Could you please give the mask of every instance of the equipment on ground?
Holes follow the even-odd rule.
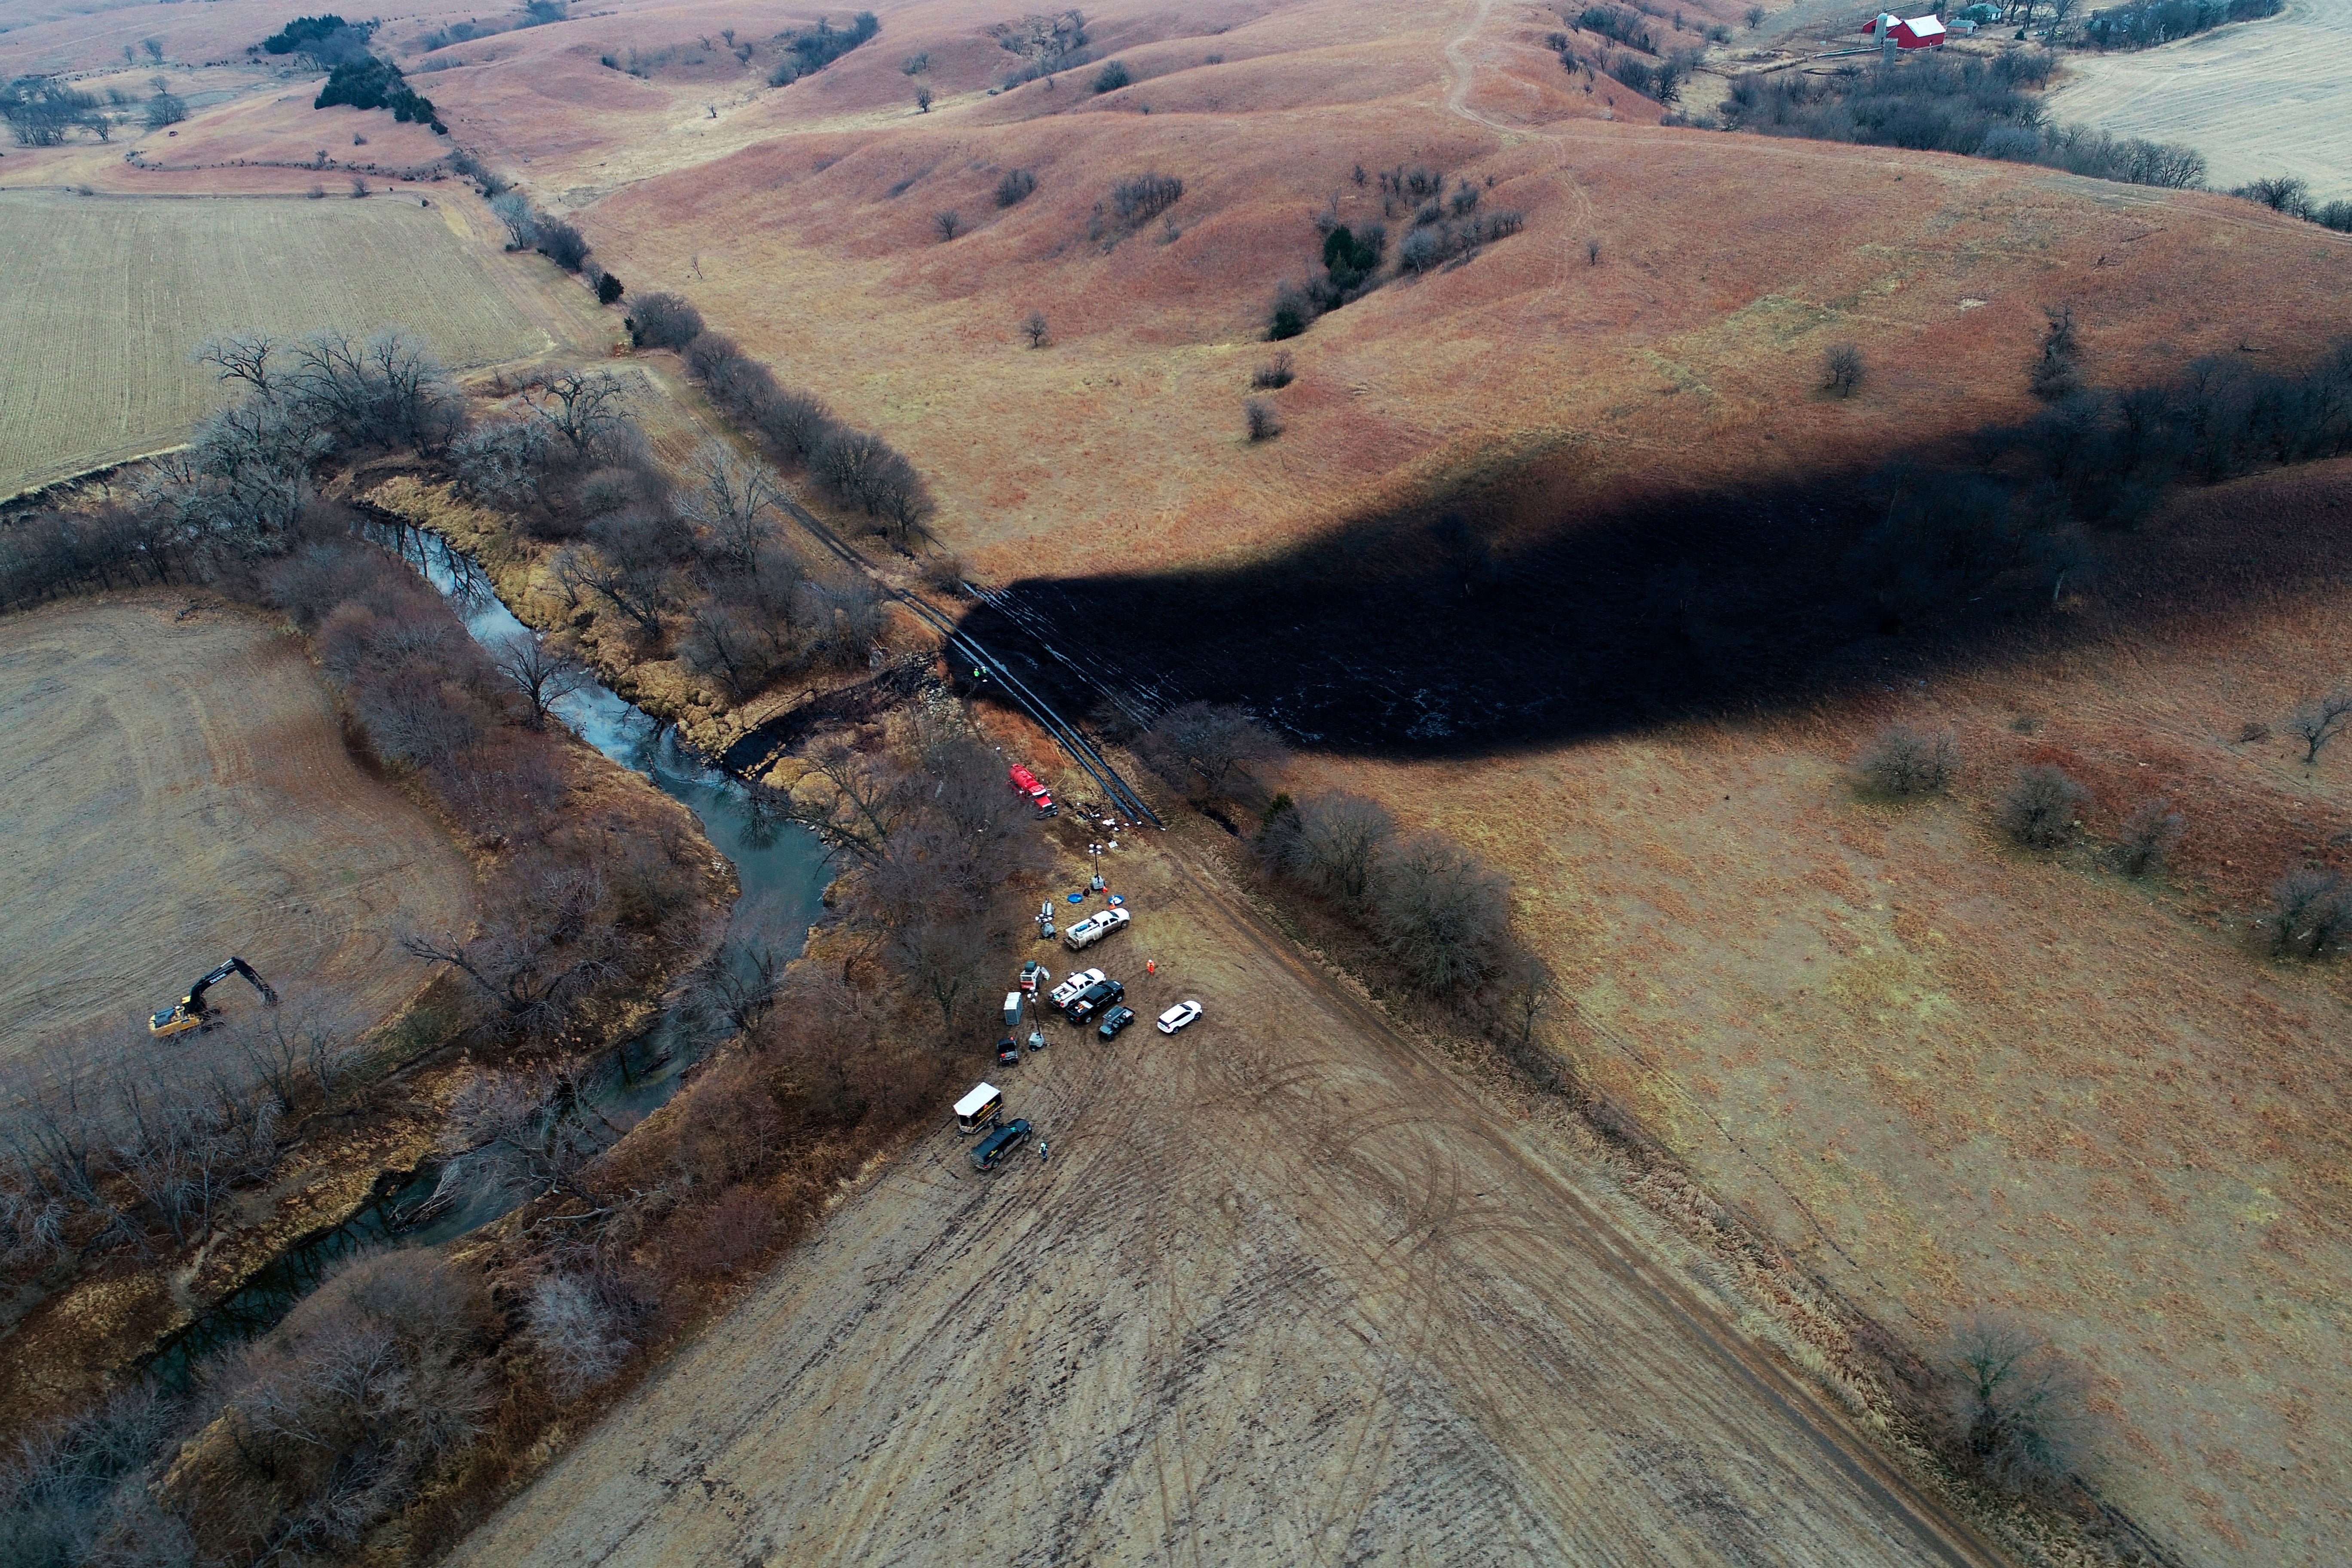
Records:
[[[1057,809],[1047,787],[1025,766],[1014,764],[1007,771],[1013,787],[1031,800],[1042,816],[1055,816]]]
[[[280,999],[276,992],[242,957],[233,956],[194,984],[187,994],[170,1008],[152,1014],[150,1023],[151,1035],[164,1037],[212,1028],[223,1022],[205,1001],[206,991],[233,973],[241,974],[254,986],[268,1005],[276,1006]]]
[[[995,1125],[1003,1109],[1003,1091],[983,1081],[957,1102],[954,1108],[960,1134],[968,1135],[983,1128]]]
[[[1007,1035],[999,1040],[996,1050],[997,1059],[1002,1064],[1017,1064],[1021,1058],[1020,1047],[1014,1037]]]

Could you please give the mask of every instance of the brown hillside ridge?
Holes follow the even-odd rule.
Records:
[[[2126,385],[2217,353],[2288,370],[2352,326],[2352,247],[2322,230],[2218,195],[2155,191],[1959,157],[1660,128],[1656,105],[1564,71],[1541,41],[1556,13],[1497,5],[1090,11],[1096,58],[1126,61],[1134,84],[1096,96],[1089,66],[997,94],[982,6],[885,10],[883,37],[806,81],[726,99],[658,73],[598,89],[602,37],[654,47],[654,12],[523,35],[515,58],[436,81],[451,122],[573,217],[634,289],[675,289],[775,373],[908,453],[940,500],[933,531],[989,580],[1250,562],[1333,525],[1473,494],[1529,529],[1680,491],[1764,490],[1901,458],[1959,456],[1971,430],[2025,417],[2045,310],[2072,307],[2091,382]],[[2191,1561],[2326,1563],[2352,1534],[2329,1457],[2352,1447],[2331,1301],[2347,1287],[2331,1042],[2346,1038],[2341,977],[2250,956],[2246,930],[2273,879],[2301,858],[2343,863],[2343,761],[2308,771],[2240,734],[2343,677],[2333,550],[2315,546],[2310,578],[2285,553],[2340,531],[2340,466],[2186,497],[2155,528],[2184,552],[2175,581],[2134,573],[2129,603],[2068,596],[2053,612],[2070,646],[2022,636],[1966,669],[1819,709],[1481,758],[1302,763],[1293,790],[1348,784],[1477,847],[1516,878],[1520,918],[1576,998],[1558,1042],[1589,1075],[1839,1290],[1927,1352],[1976,1311],[2002,1311],[2051,1336],[2095,1384],[2085,1478]],[[1382,216],[1378,173],[1423,163],[1526,224],[1454,268],[1385,284],[1294,339],[1279,439],[1249,445],[1240,416],[1276,287],[1320,263],[1319,212],[1353,225]],[[1954,727],[1968,762],[1953,798],[1900,809],[1856,797],[1844,763],[1894,717]],[[2014,765],[2062,764],[2094,791],[2078,847],[2052,858],[2007,847],[1990,814]],[[2120,879],[2096,847],[2143,796],[2170,795],[2189,826],[2167,879]],[[1133,234],[1105,233],[1094,211],[1120,179],[1150,170],[1183,179],[1181,200]],[[1817,391],[1825,350],[1858,345],[1868,374],[1850,400]],[[938,100],[919,115],[898,62],[921,49]],[[992,191],[1006,170],[1034,170],[1035,194],[999,209]],[[1033,352],[1018,325],[1035,310],[1051,334]],[[1412,219],[1388,216],[1391,256]]]

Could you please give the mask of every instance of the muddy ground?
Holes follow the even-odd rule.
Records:
[[[824,1232],[565,1456],[453,1559],[461,1564],[1238,1563],[1965,1563],[1996,1559],[1917,1498],[1771,1354],[1730,1327],[1740,1305],[1686,1266],[1597,1171],[1509,1121],[1266,928],[1199,852],[1159,837],[1111,858],[1139,921],[1087,957],[1127,980],[1145,1019],[1112,1043],[1055,1025],[1047,1054],[1001,1070],[972,1056],[1052,1146],[978,1175],[950,1120],[845,1196]],[[1204,1021],[1170,1039],[1148,1019],[1188,995],[1207,1005]]]
[[[386,1016],[427,979],[425,969],[396,946],[403,930],[460,927],[471,917],[471,874],[441,829],[415,805],[352,761],[327,690],[295,637],[280,637],[268,618],[200,593],[153,591],[0,617],[0,777],[11,820],[0,865],[0,1067],[41,1054],[45,1043],[80,1037],[146,1048],[145,1012],[178,1000],[191,982],[233,953],[245,957],[281,993],[283,1018],[317,1018],[354,1032]],[[228,1018],[253,1019],[259,999],[235,977],[213,992]]]

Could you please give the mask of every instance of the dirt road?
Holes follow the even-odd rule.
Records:
[[[7,853],[0,858],[0,1067],[37,1050],[44,1039],[86,1035],[147,1047],[143,1011],[177,1000],[190,982],[233,952],[246,957],[283,994],[284,1016],[318,1016],[357,1028],[381,1018],[427,977],[395,944],[402,928],[464,922],[470,908],[470,874],[440,829],[405,797],[359,770],[345,749],[330,697],[296,642],[278,637],[265,617],[202,595],[157,592],[0,617],[0,784],[8,802]],[[256,999],[235,979],[215,994],[230,1016],[252,1016]]]
[[[1162,842],[1113,858],[1140,917],[1094,961],[1129,980],[1147,1018],[1111,1045],[1056,1026],[1049,1052],[1002,1073],[1010,1112],[1033,1121],[1053,1151],[979,1176],[949,1121],[846,1199],[824,1231],[458,1552],[462,1565],[1024,1563],[1972,1563],[1994,1559],[1909,1494],[1797,1384],[1726,1323],[1728,1310],[1633,1238],[1632,1216],[1596,1177],[1513,1131],[1454,1078],[1431,1065]],[[1206,1019],[1171,1040],[1150,1028],[1150,1013],[1190,994],[1207,1004]]]

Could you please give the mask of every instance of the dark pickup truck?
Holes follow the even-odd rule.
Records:
[[[1108,1005],[1123,1000],[1124,987],[1119,981],[1106,979],[1089,986],[1065,1005],[1066,1020],[1073,1025],[1079,1024]]]

